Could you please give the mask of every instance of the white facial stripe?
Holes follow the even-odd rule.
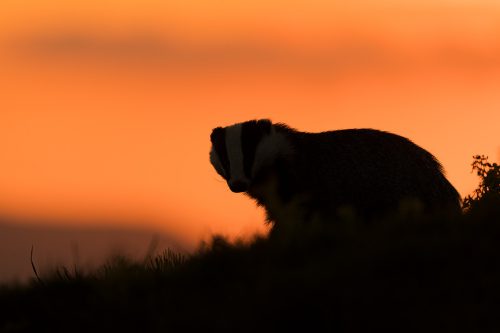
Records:
[[[235,124],[237,125],[230,126],[226,128],[226,147],[228,155],[230,167],[231,180],[246,180],[244,171],[243,156],[241,139],[242,131],[242,124]]]
[[[271,133],[261,140],[257,146],[256,151],[254,163],[252,167],[252,171],[251,176],[254,177],[258,171],[269,166],[274,163],[277,157],[281,157],[289,155],[292,153],[292,149],[289,144],[284,135],[277,133],[274,127],[271,128]]]

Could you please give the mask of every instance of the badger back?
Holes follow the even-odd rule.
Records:
[[[295,155],[298,173],[306,176],[299,179],[303,188],[311,188],[315,193],[316,201],[329,206],[352,205],[362,213],[375,214],[397,207],[404,198],[420,200],[429,209],[451,206],[460,209],[460,196],[446,178],[441,165],[433,155],[404,137],[386,132],[370,129],[350,129],[317,133],[304,133],[291,139],[295,150],[301,153]]]

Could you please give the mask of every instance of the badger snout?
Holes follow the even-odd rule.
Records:
[[[247,181],[243,180],[229,180],[228,183],[228,185],[231,191],[237,193],[244,192],[248,190],[249,184]]]

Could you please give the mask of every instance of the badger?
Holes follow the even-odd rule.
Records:
[[[374,129],[354,129],[336,130],[317,133],[301,132],[281,123],[273,123],[267,119],[248,121],[225,127],[218,127],[212,130],[211,139],[210,162],[218,174],[224,178],[232,192],[247,194],[266,210],[268,221],[274,225],[306,222],[312,218],[331,219],[347,208],[358,216],[368,220],[400,209],[402,201],[417,202],[424,211],[447,209],[460,210],[460,197],[457,191],[445,177],[442,166],[432,154],[402,136]]]

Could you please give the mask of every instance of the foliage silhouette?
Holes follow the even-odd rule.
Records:
[[[477,189],[474,190],[473,194],[464,198],[463,207],[466,210],[473,210],[483,204],[491,205],[495,202],[500,206],[500,165],[488,162],[488,157],[481,155],[473,155],[472,171],[475,171],[480,178],[480,183]]]

